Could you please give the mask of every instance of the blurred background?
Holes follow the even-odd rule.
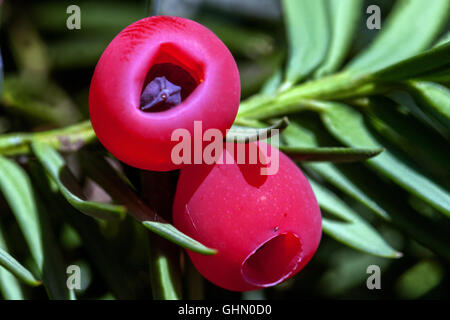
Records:
[[[0,109],[0,135],[15,132],[33,132],[63,127],[88,119],[88,96],[90,80],[97,62],[105,47],[124,27],[146,16],[158,14],[182,16],[192,19],[210,28],[228,47],[237,61],[241,78],[243,100],[259,92],[286,62],[289,48],[281,3],[277,0],[236,0],[82,1],[2,1],[1,12],[0,42],[4,76]],[[353,249],[324,234],[319,250],[307,267],[295,277],[275,287],[247,293],[230,292],[217,287],[202,278],[189,263],[187,256],[176,250],[174,261],[181,266],[182,297],[194,299],[300,299],[321,298],[344,299],[438,299],[450,297],[450,274],[449,261],[420,243],[395,225],[378,217],[363,205],[333,187],[329,186],[342,201],[372,225],[390,246],[404,255],[398,259],[380,257]],[[151,299],[155,294],[152,290],[148,256],[152,243],[163,248],[170,245],[155,241],[148,243],[146,231],[129,217],[120,222],[98,222],[81,215],[60,197],[44,201],[48,205],[49,227],[58,250],[55,264],[78,264],[82,270],[82,289],[76,292],[78,299]],[[350,170],[363,178],[376,194],[401,212],[422,218],[427,231],[439,226],[438,234],[450,234],[449,222],[417,199],[412,201],[407,193],[359,163],[340,164],[342,170]],[[31,270],[35,268],[28,252],[25,238],[16,222],[6,199],[0,194],[0,224],[7,247],[21,263]],[[449,150],[447,142],[427,128],[424,133],[440,147],[440,160],[425,157],[428,167],[440,185],[447,190],[449,185]],[[345,61],[349,61],[375,39],[379,31],[366,28],[366,13],[359,15],[359,24]],[[94,199],[105,200],[106,196],[78,172],[76,155],[68,155],[66,159],[87,193]],[[75,4],[81,8],[81,30],[68,30],[66,26],[67,6]],[[34,288],[19,283],[20,297],[30,299],[46,299],[49,291],[41,286]],[[369,290],[365,284],[369,275],[366,271],[369,265],[378,265],[381,269],[381,290]],[[150,178],[165,186],[168,193],[172,192],[178,173],[154,174]],[[363,1],[363,8],[376,3],[381,9],[383,22],[396,1]],[[139,190],[139,175],[135,169],[124,166],[124,172]],[[28,170],[28,156],[17,156],[15,160]],[[318,121],[314,113],[306,113],[303,118],[314,124]],[[96,144],[88,148],[94,153],[103,147]],[[171,202],[162,195],[153,200],[161,202]],[[44,188],[35,183],[40,179],[32,178],[34,188],[38,190]],[[448,243],[441,243],[445,251],[450,248]],[[441,236],[437,241],[448,241],[448,237]],[[306,169],[315,178],[314,171]],[[440,34],[449,30],[447,25]],[[338,143],[330,138],[332,144]]]

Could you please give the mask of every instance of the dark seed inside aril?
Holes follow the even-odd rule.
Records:
[[[148,84],[144,90],[141,96],[140,103],[140,109],[143,111],[161,111],[169,109],[181,103],[181,87],[175,85],[169,81],[164,77],[157,77]]]
[[[167,110],[172,108],[184,101],[194,90],[198,84],[188,71],[179,66],[169,63],[156,64],[149,70],[141,97],[140,104],[140,110],[148,112],[158,112]]]

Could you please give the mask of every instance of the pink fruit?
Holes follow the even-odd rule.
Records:
[[[176,129],[184,129],[194,135],[194,121],[201,121],[203,131],[213,128],[220,130],[223,135],[232,124],[238,111],[240,99],[240,81],[237,66],[230,52],[217,36],[205,27],[193,21],[179,17],[155,16],[137,21],[124,29],[113,39],[102,55],[96,67],[91,83],[89,95],[89,107],[91,121],[96,134],[100,141],[115,157],[129,165],[142,169],[156,171],[167,171],[177,169],[184,164],[174,164],[171,157],[172,148],[179,142],[172,140],[172,135]]]
[[[268,145],[259,142],[260,150],[269,158],[279,152],[279,169],[276,174],[264,176],[260,171],[262,164],[235,164],[192,165],[182,168],[177,187],[173,210],[173,221],[176,228],[204,244],[219,251],[216,255],[207,256],[187,251],[194,265],[203,276],[218,286],[235,291],[247,291],[275,285],[291,277],[302,269],[313,256],[319,244],[321,236],[321,216],[318,204],[309,183],[298,167],[285,155],[276,149],[271,147],[264,153]]]

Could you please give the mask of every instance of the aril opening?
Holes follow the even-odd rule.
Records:
[[[242,273],[246,281],[250,284],[263,287],[277,284],[288,278],[295,270],[302,257],[302,249],[300,239],[292,233],[285,233],[272,238],[264,243],[246,258],[242,266]]]
[[[170,43],[166,43],[161,46],[159,52],[153,60],[146,77],[142,90],[140,100],[140,110],[147,112],[159,112],[168,110],[177,106],[189,97],[195,89],[204,79],[204,74],[202,65],[198,63],[188,54],[175,45]]]

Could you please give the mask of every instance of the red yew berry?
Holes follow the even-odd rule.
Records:
[[[300,271],[313,256],[319,244],[321,236],[321,216],[318,204],[309,183],[298,167],[285,155],[276,149],[259,142],[260,151],[268,158],[273,158],[278,152],[279,160],[279,169],[274,175],[261,175],[261,164],[235,164],[194,165],[183,168],[180,174],[173,207],[173,223],[178,229],[204,244],[219,251],[216,255],[207,256],[188,251],[191,260],[201,274],[216,285],[235,291],[248,291],[278,284]]]
[[[196,22],[179,17],[157,16],[137,21],[120,32],[107,47],[97,65],[92,79],[89,96],[89,104],[91,121],[99,141],[118,159],[132,166],[143,169],[161,171],[173,170],[182,165],[174,165],[171,160],[171,150],[178,141],[171,141],[172,132],[176,129],[185,128],[193,135],[194,121],[202,121],[202,133],[211,128],[219,129],[224,135],[235,119],[240,99],[240,83],[238,69],[231,54],[223,43],[209,30]]]

